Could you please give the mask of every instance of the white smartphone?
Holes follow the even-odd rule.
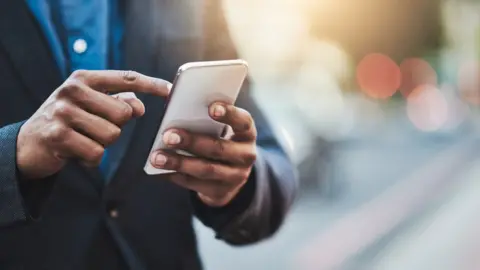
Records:
[[[248,64],[243,60],[237,60],[210,61],[204,62],[194,62],[185,64],[180,67],[165,105],[165,109],[163,119],[154,142],[151,149],[150,154],[157,150],[166,148],[162,138],[165,131],[172,128],[184,129],[190,132],[209,135],[212,136],[221,137],[225,130],[225,125],[214,120],[209,116],[208,107],[214,102],[223,102],[229,104],[234,104],[248,72]],[[151,164],[149,154],[143,170],[150,175],[170,173],[175,171],[154,168]],[[182,151],[178,151],[179,154],[190,155]]]

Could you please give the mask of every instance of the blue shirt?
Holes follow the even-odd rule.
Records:
[[[117,69],[121,67],[121,43],[123,31],[123,22],[121,18],[117,0],[26,0],[30,8],[44,31],[60,71],[65,78],[74,71],[80,69],[96,70],[109,69]],[[106,153],[100,167],[104,173],[108,168],[109,163]]]

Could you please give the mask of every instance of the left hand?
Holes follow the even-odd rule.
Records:
[[[213,103],[209,109],[210,117],[231,127],[234,134],[229,138],[215,138],[199,134],[194,134],[178,129],[172,129],[165,132],[163,138],[165,145],[172,150],[183,150],[196,156],[190,157],[177,154],[172,151],[158,151],[153,153],[150,158],[153,167],[177,171],[169,176],[171,181],[190,190],[196,191],[201,201],[210,206],[219,207],[227,205],[238,193],[248,179],[256,158],[256,140],[257,132],[251,115],[245,110],[234,106],[221,103]]]

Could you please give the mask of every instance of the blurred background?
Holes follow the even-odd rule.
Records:
[[[254,94],[298,168],[301,189],[293,209],[279,233],[269,240],[253,246],[238,248],[230,247],[214,239],[211,231],[196,222],[199,244],[206,270],[272,269],[278,270],[343,269],[419,269],[480,270],[480,232],[480,161],[478,151],[480,91],[479,85],[480,21],[480,2],[473,0],[367,0],[355,1],[333,0],[223,0],[233,38],[243,58],[249,62],[254,83]]]

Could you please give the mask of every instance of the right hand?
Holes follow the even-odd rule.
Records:
[[[163,80],[147,76],[131,71],[86,71],[82,70],[75,72],[57,89],[50,96],[41,106],[24,124],[21,128],[17,140],[17,166],[23,178],[34,179],[40,179],[57,173],[66,163],[70,159],[75,159],[87,166],[98,166],[101,161],[105,148],[116,140],[120,136],[122,126],[131,118],[142,116],[146,110],[143,103],[132,94],[127,92],[138,92],[152,94],[158,96],[167,96],[169,91],[169,83]],[[117,95],[110,96],[109,92]]]

